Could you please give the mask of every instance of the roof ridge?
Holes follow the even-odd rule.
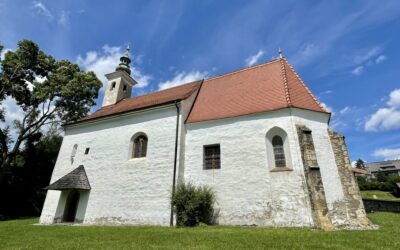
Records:
[[[369,162],[363,162],[366,164],[381,163],[387,162],[400,161],[400,159],[395,159],[391,160],[385,160],[381,161]]]
[[[285,92],[285,96],[288,106],[290,106],[292,105],[291,102],[289,90],[288,85],[286,70],[286,68],[284,64],[283,59],[280,59],[281,69],[281,70],[283,81],[284,88]]]
[[[255,65],[249,67],[243,68],[226,73],[209,78],[203,80],[206,80],[204,81],[212,80],[220,78],[231,75],[243,72],[244,71],[245,71],[260,67],[270,64],[277,61],[279,59],[275,59]]]
[[[234,74],[242,72],[248,70],[260,67],[277,61],[279,59],[275,59],[255,65],[248,67],[232,71],[228,73],[226,73],[209,78],[205,78],[182,84],[177,86],[172,87],[161,90],[156,91],[152,92],[137,96],[135,96],[128,98],[122,99],[121,102],[124,101],[135,98],[150,95],[156,93],[157,93],[181,87],[185,85],[193,84],[197,82],[201,82],[204,81],[217,79],[223,77]]]
[[[307,86],[302,79],[298,74],[291,64],[284,58],[285,61],[289,67],[289,68],[295,75],[300,82],[307,91],[308,93],[319,106],[321,109],[328,113],[332,113],[329,111],[324,107],[321,104],[316,97],[315,97]]]

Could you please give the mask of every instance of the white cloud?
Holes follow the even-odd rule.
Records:
[[[6,111],[5,116],[6,120],[6,124],[11,126],[14,120],[18,120],[23,118],[24,113],[21,108],[17,105],[16,100],[11,97],[8,96],[1,104],[1,107]]]
[[[400,148],[383,148],[376,150],[373,152],[373,156],[378,157],[384,158],[384,160],[391,160],[400,159]]]
[[[369,118],[366,122],[364,127],[366,131],[379,131],[399,129],[400,127],[400,111],[395,109],[395,108],[390,107],[392,108],[382,108],[380,109]]]
[[[371,59],[381,52],[381,47],[377,46],[376,46],[372,48],[360,55],[355,56],[354,60],[355,64],[360,64],[365,62]]]
[[[389,102],[388,100],[387,105],[391,106],[392,107],[400,108],[400,89],[396,89],[392,91],[389,96]]]
[[[335,117],[331,120],[331,121],[329,125],[333,130],[336,130],[344,128],[348,125],[347,124],[339,119]]]
[[[334,112],[333,113],[333,108],[327,105],[326,103],[322,102],[320,103],[323,108],[325,108],[325,109],[333,114]]]
[[[292,57],[291,62],[295,65],[299,67],[303,66],[314,60],[316,58],[322,53],[323,49],[319,46],[313,43],[307,43],[302,45]]]
[[[13,51],[11,49],[5,48],[1,51],[0,58],[2,60],[4,60],[5,56],[5,54],[9,51]]]
[[[173,79],[163,82],[159,84],[159,90],[161,90],[169,88],[187,83],[206,78],[208,76],[208,72],[192,71],[187,73],[185,72],[177,73],[174,77]]]
[[[259,60],[265,53],[263,50],[259,50],[257,53],[257,54],[251,56],[246,59],[245,60],[245,64],[248,68],[249,67],[257,63]]]
[[[112,47],[108,45],[104,45],[101,51],[91,51],[87,52],[85,56],[78,55],[76,62],[80,65],[86,70],[95,72],[98,78],[103,82],[103,86],[108,82],[104,75],[113,72],[120,62],[120,58],[123,54],[123,51],[121,47]],[[150,75],[143,74],[141,71],[135,68],[134,68],[131,63],[132,77],[139,83],[134,87],[138,88],[142,88],[147,86],[153,77]]]
[[[343,115],[344,114],[349,113],[347,112],[351,109],[349,108],[351,107],[347,106],[345,107],[338,112]]]
[[[375,63],[378,64],[383,62],[388,58],[386,56],[382,55],[380,55],[380,56],[376,58]]]
[[[364,67],[365,66],[360,65],[362,66],[359,66],[352,70],[352,74],[355,75],[361,75],[363,73]]]
[[[9,125],[10,131],[10,137],[12,138],[16,138],[17,132],[17,131],[14,127],[14,121],[17,120],[22,120],[24,116],[24,113],[22,109],[18,106],[14,98],[8,96],[1,104],[1,108],[5,110],[5,120],[4,124],[2,121],[1,126],[3,128],[4,128]]]
[[[33,9],[35,9],[37,14],[45,16],[49,21],[53,20],[54,16],[53,15],[50,11],[43,3],[39,1],[35,1],[34,3],[33,1]]]
[[[67,26],[69,23],[69,17],[70,13],[68,11],[64,11],[64,9],[59,16],[57,20],[57,23],[63,26]]]
[[[354,75],[360,75],[364,72],[365,66],[372,66],[376,64],[380,64],[386,60],[386,56],[382,55],[376,56],[382,51],[381,47],[377,46],[375,47],[370,49],[366,52],[360,55],[355,56],[354,59],[354,65],[360,65],[353,69],[351,73]]]
[[[35,12],[37,15],[45,17],[49,22],[55,22],[59,25],[64,27],[68,26],[71,12],[70,11],[49,9],[43,2],[39,1],[34,1],[32,7]],[[79,10],[77,13],[80,14]]]
[[[389,100],[387,103],[388,107],[381,108],[372,115],[366,122],[364,127],[366,131],[394,130],[400,128],[400,89],[396,89],[391,92],[389,96]]]
[[[331,94],[334,92],[331,90],[327,90],[322,92],[321,91],[320,95],[326,95]]]

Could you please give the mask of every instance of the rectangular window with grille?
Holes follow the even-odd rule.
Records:
[[[203,149],[204,167],[204,169],[219,169],[221,168],[220,151],[220,146],[219,144],[216,144],[212,145],[205,145]]]

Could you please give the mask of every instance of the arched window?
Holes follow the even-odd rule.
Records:
[[[148,140],[146,135],[144,134],[139,134],[139,135],[133,138],[132,153],[131,158],[139,158],[146,157],[147,148],[147,144]]]
[[[283,141],[281,137],[277,135],[273,137],[272,142],[274,156],[275,162],[275,167],[286,167],[286,163],[284,149]]]
[[[71,154],[71,164],[73,164],[75,156],[77,151],[78,146],[76,143],[73,147]]]
[[[116,82],[112,82],[110,88],[110,90],[113,90],[116,86]]]

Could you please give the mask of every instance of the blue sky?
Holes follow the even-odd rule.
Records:
[[[118,1],[75,1],[71,0],[45,1],[0,0],[0,42],[8,49],[15,49],[17,41],[26,38],[37,42],[43,50],[59,59],[68,59],[79,64],[87,70],[94,70],[103,81],[103,74],[108,73],[114,69],[123,50],[129,42],[134,46],[131,52],[133,58],[134,76],[140,84],[134,88],[134,94],[138,95],[175,85],[180,83],[224,73],[253,64],[267,61],[276,56],[279,47],[312,91],[333,113],[330,126],[345,135],[352,160],[360,158],[370,161],[400,158],[400,1],[235,1]],[[12,111],[12,102],[4,102]]]

